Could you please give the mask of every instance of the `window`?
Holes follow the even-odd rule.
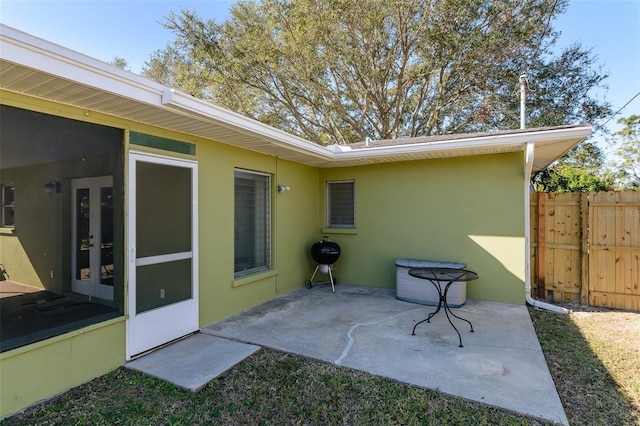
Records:
[[[355,181],[335,181],[333,182],[327,182],[327,226],[331,228],[355,228]]]
[[[234,272],[236,277],[268,269],[271,265],[271,235],[270,194],[271,180],[269,175],[261,173],[240,170],[236,170],[234,182],[235,208],[234,255]]]
[[[2,227],[13,228],[14,226],[14,201],[15,189],[13,185],[1,185],[2,192],[1,196],[2,200]]]

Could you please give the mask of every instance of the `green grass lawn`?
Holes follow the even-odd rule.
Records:
[[[439,425],[534,425],[547,423],[497,408],[338,366],[273,350],[263,349],[236,366],[197,393],[186,391],[138,372],[120,368],[24,413],[4,421],[3,425],[85,424],[106,425],[289,424],[314,425],[337,424],[360,425],[366,424]],[[548,363],[571,425],[640,425],[640,314],[624,312],[577,312],[565,316],[530,308],[531,315]]]
[[[569,421],[570,425],[640,425],[640,313],[587,308],[575,310],[568,316],[554,314],[546,311],[530,309],[531,316],[549,368]]]

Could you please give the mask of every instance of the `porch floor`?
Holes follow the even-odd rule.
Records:
[[[471,300],[462,307],[454,310],[456,314],[472,322],[475,332],[471,334],[467,323],[453,319],[461,334],[464,347],[460,348],[457,335],[442,312],[418,327],[415,336],[410,334],[414,325],[435,308],[396,300],[394,290],[359,287],[339,284],[334,295],[329,286],[320,285],[295,291],[203,328],[198,334],[157,351],[129,364],[130,368],[136,368],[169,381],[173,378],[201,380],[197,385],[190,381],[188,385],[197,389],[213,378],[213,363],[221,372],[243,359],[241,348],[229,352],[228,343],[220,344],[220,339],[246,346],[247,355],[258,345],[314,358],[427,388],[438,389],[443,392],[562,424],[568,423],[528,313],[526,306]],[[200,356],[185,363],[184,358],[174,356],[177,350]],[[146,364],[154,366],[151,371]]]
[[[56,293],[5,280],[0,282],[0,352],[4,352],[104,321],[120,316],[117,309],[71,296]]]

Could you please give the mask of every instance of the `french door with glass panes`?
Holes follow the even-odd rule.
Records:
[[[113,180],[112,176],[73,179],[71,183],[72,199],[72,291],[89,296],[113,301],[114,293],[113,279],[114,275],[114,235]]]

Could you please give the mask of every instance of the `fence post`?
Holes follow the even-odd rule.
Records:
[[[546,229],[546,219],[545,204],[547,197],[547,193],[540,193],[538,200],[538,278],[538,297],[545,299],[545,269]]]
[[[590,226],[589,202],[590,198],[590,193],[581,193],[581,199],[580,201],[582,233],[581,244],[582,262],[581,299],[581,304],[587,306],[589,305],[589,291],[590,287],[589,282],[589,248],[591,227]]]

